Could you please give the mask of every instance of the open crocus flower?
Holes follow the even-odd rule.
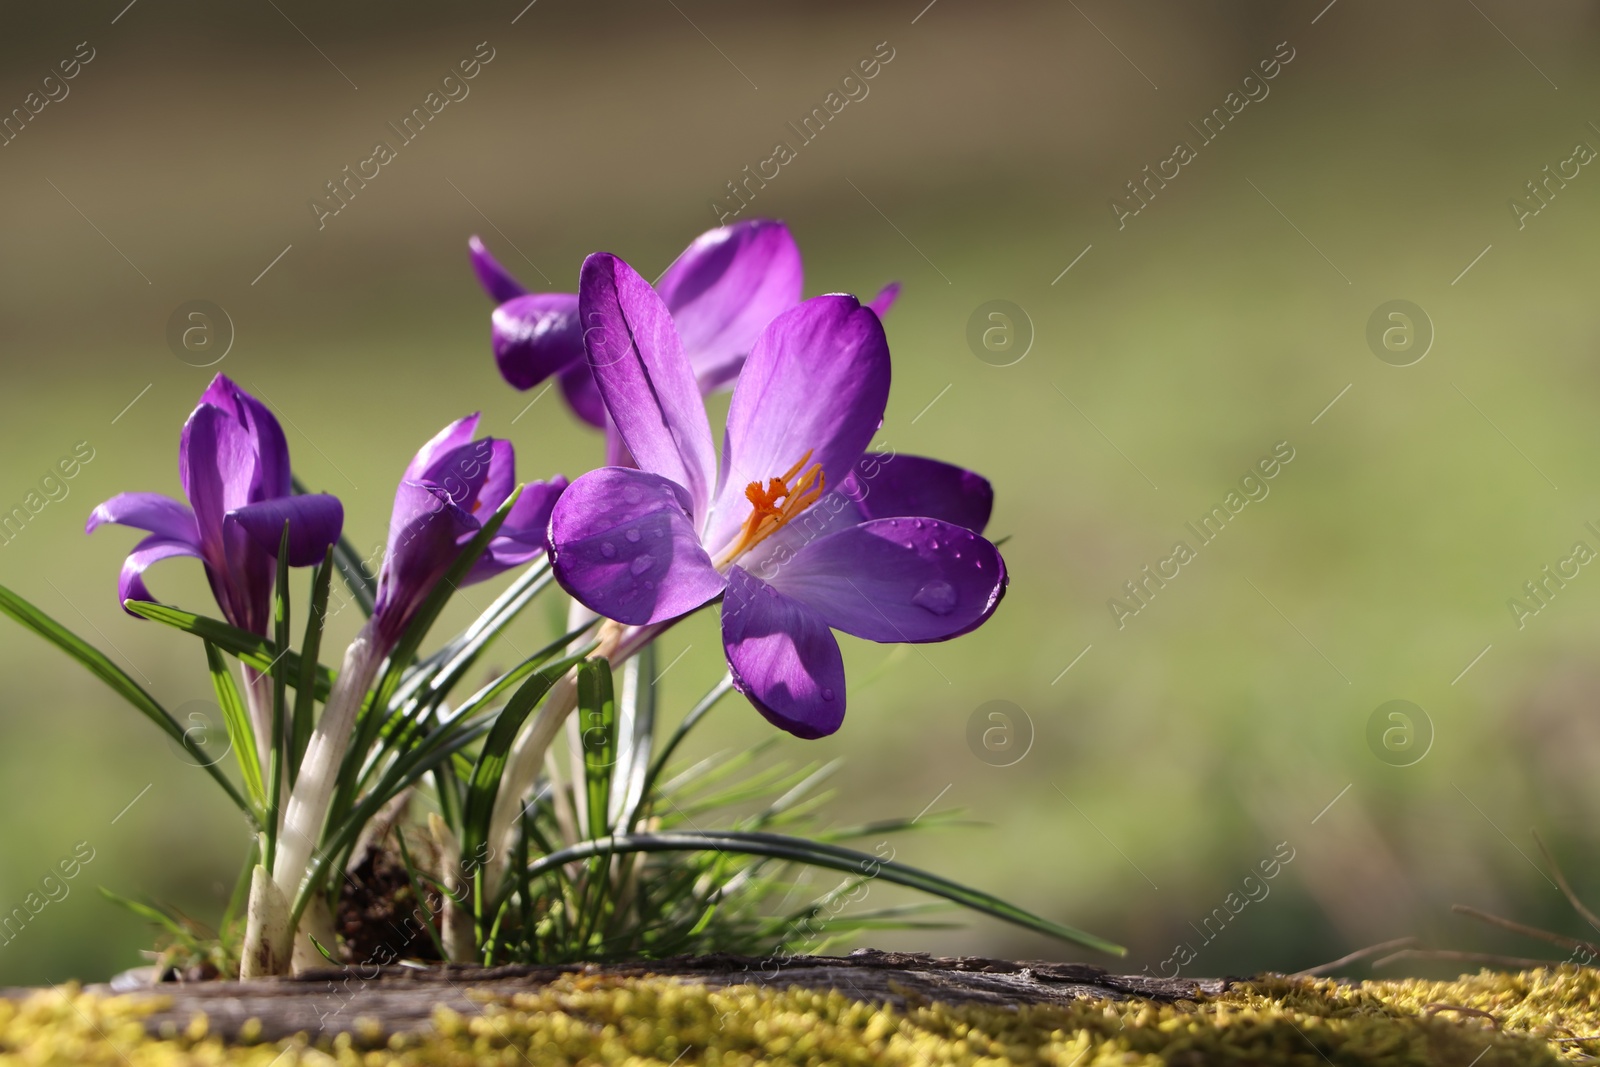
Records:
[[[801,737],[821,737],[839,728],[846,706],[842,657],[832,629],[879,642],[939,642],[973,629],[994,613],[1007,582],[999,550],[971,529],[988,518],[987,485],[943,464],[897,456],[880,473],[888,489],[858,468],[884,414],[890,381],[890,355],[878,315],[849,295],[817,296],[777,316],[758,338],[734,390],[719,466],[693,367],[664,299],[629,266],[610,254],[595,254],[583,264],[579,299],[589,362],[605,405],[639,469],[607,467],[578,478],[556,504],[549,529],[554,568],[561,585],[590,609],[632,627],[661,624],[723,596],[722,635],[734,683],[771,722]],[[907,488],[920,470],[950,489],[947,515],[893,515],[916,497],[937,497],[938,489]],[[900,463],[912,478],[886,473]]]
[[[321,562],[328,546],[337,541],[343,522],[342,506],[336,497],[324,495],[292,495],[289,454],[281,426],[265,406],[219,373],[183,427],[180,443],[180,479],[189,505],[155,492],[120,493],[94,508],[86,524],[87,533],[108,522],[148,531],[151,535],[139,543],[123,565],[118,588],[119,601],[153,599],[143,581],[144,570],[159,560],[185,555],[202,560],[217,603],[230,624],[264,636],[269,627],[276,555],[285,521],[290,527],[289,564],[301,567]]]
[[[662,275],[656,286],[675,323],[702,393],[731,386],[761,331],[775,316],[801,302],[803,274],[799,248],[785,223],[760,218],[714,229],[699,236]],[[606,411],[585,360],[583,332],[578,323],[578,295],[561,293],[529,293],[487,250],[476,236],[469,241],[473,266],[485,290],[499,305],[492,314],[492,344],[498,367],[508,383],[524,391],[555,375],[574,413],[597,428],[606,426]],[[890,284],[871,305],[882,315],[898,296],[899,284]]]

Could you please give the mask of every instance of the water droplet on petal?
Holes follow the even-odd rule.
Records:
[[[951,584],[940,579],[935,579],[923,585],[912,597],[912,602],[936,615],[947,615],[954,609],[957,599],[956,591]]]
[[[635,558],[630,566],[630,572],[635,576],[642,575],[652,567],[654,562],[653,558],[646,553]]]
[[[830,688],[823,688],[821,691],[821,696],[824,701],[832,701],[836,699],[836,694],[834,690]]]
[[[600,549],[602,556],[608,559],[613,558],[616,553],[615,546],[609,542],[602,542]]]
[[[625,535],[627,540],[632,543],[637,543],[641,537],[640,531],[636,528],[632,528],[627,530]]]
[[[641,497],[641,491],[637,486],[629,485],[624,490],[623,495],[626,502],[630,504],[637,504]]]

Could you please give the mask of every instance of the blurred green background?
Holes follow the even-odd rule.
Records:
[[[600,444],[559,406],[505,387],[488,353],[488,304],[467,269],[465,239],[477,232],[529,286],[571,290],[583,255],[608,248],[653,276],[716,218],[711,204],[884,41],[894,58],[744,212],[787,219],[806,253],[807,293],[906,285],[888,322],[897,378],[880,442],[973,466],[994,480],[1013,586],[992,623],[953,644],[891,649],[845,639],[852,711],[835,738],[777,743],[776,759],[847,758],[832,811],[840,823],[958,807],[984,825],[904,838],[897,855],[1131,945],[1125,969],[1158,971],[1187,942],[1186,975],[1291,970],[1412,933],[1439,947],[1539,954],[1450,915],[1458,901],[1576,933],[1580,926],[1539,866],[1530,827],[1551,841],[1579,890],[1597,899],[1600,578],[1585,567],[1520,629],[1507,601],[1582,540],[1600,550],[1594,411],[1600,399],[1594,290],[1600,175],[1583,165],[1521,229],[1508,201],[1600,136],[1599,18],[1590,4],[1107,4],[618,2],[314,3],[96,2],[8,12],[0,49],[0,108],[14,108],[86,40],[95,57],[0,153],[0,506],[21,503],[57,460],[87,441],[95,457],[0,553],[0,579],[105,648],[170,708],[210,696],[197,644],[120,613],[113,590],[132,532],[81,533],[91,506],[126,488],[177,492],[178,429],[212,372],[226,371],[280,413],[302,478],[343,498],[356,544],[380,544],[398,472],[436,427],[473,409],[516,444],[526,478],[597,465]],[[150,726],[36,637],[0,623],[0,911],[10,911],[82,840],[95,851],[70,891],[0,950],[0,984],[99,978],[138,961],[153,932],[97,895],[99,885],[215,919],[243,855],[244,828]],[[484,41],[495,53],[478,78],[321,230],[307,204]],[[666,639],[666,697],[679,715],[721,671],[712,621],[698,619]],[[189,367],[167,347],[167,317],[194,298],[225,307],[237,338],[214,370]],[[976,919],[958,930],[882,935],[880,946],[1056,958],[1061,947]],[[1399,298],[1423,307],[1436,336],[1424,359],[1404,368],[1377,359],[1365,336],[1374,309]],[[1295,457],[1210,545],[1185,531],[1281,441]],[[1021,307],[1032,347],[1008,367],[968,346],[969,318],[992,299]],[[1374,709],[1397,698],[1424,709],[1432,745],[1384,761],[1366,740]],[[1120,630],[1107,603],[1182,538],[1198,555]],[[1120,230],[1109,202],[1183,139],[1198,155]],[[1294,852],[1269,889],[1208,941],[1202,923],[1282,841]],[[1008,700],[1027,753],[1011,765],[967,741],[980,705]],[[1209,145],[1192,130],[1263,60],[1294,56]],[[700,738],[701,750],[744,747],[772,733],[748,707],[729,701]],[[197,565],[174,561],[152,573],[158,596],[203,611],[211,604]],[[550,625],[530,616],[513,641],[528,648]]]

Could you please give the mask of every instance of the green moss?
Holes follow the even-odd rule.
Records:
[[[215,1064],[292,1067],[297,1064],[400,1065],[656,1064],[1040,1064],[1061,1067],[1149,1064],[1452,1064],[1497,1067],[1588,1061],[1600,1043],[1559,1043],[1559,1039],[1600,1034],[1600,972],[1568,968],[1511,975],[1484,973],[1450,982],[1400,981],[1347,985],[1266,977],[1202,1002],[1087,1001],[1065,1008],[920,1005],[899,1011],[863,1004],[840,993],[736,987],[718,991],[666,979],[622,980],[572,979],[489,1006],[485,1017],[467,1018],[441,1009],[428,1033],[364,1045],[346,1036],[317,1045],[306,1040],[231,1046],[207,1035],[203,1018],[163,1040],[146,1037],[141,1019],[151,1003],[90,996],[70,988],[0,1005],[0,1064],[147,1067]]]

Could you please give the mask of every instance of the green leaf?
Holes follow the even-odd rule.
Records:
[[[579,664],[577,679],[578,702],[577,707],[579,736],[584,762],[588,833],[591,838],[605,837],[611,832],[608,819],[612,771],[617,759],[617,717],[613,683],[609,664],[601,659]]]
[[[234,679],[217,647],[209,641],[205,641],[204,646],[214,689],[232,747],[240,767],[247,794],[258,810],[265,810],[267,803],[256,740],[248,712]]]
[[[675,750],[686,736],[721,699],[733,690],[732,675],[728,673],[695,705],[676,729],[652,763],[641,794],[642,798],[654,795],[656,783]]]
[[[185,928],[176,920],[158,908],[120,895],[101,885],[98,890],[108,900],[124,908],[182,941],[193,941],[193,933]]]
[[[294,927],[331,866],[336,869],[340,859],[369,820],[398,793],[415,783],[488,732],[488,725],[483,723],[460,726],[453,722],[441,726],[422,743],[396,760],[377,786],[363,797],[361,801],[333,831],[325,833],[323,847],[317,851],[291,910],[290,926]]]
[[[278,658],[278,645],[271,640],[232,626],[225,622],[154,602],[128,600],[124,605],[131,613],[204,638],[261,673],[269,673]],[[331,687],[334,673],[318,663],[315,668],[315,694],[318,699],[325,699]],[[297,682],[307,672],[296,653],[289,651],[282,656],[291,680]]]
[[[165,708],[103,654],[68,630],[24,598],[4,586],[0,586],[0,609],[23,626],[52,643],[76,660],[186,750],[195,760],[221,787],[240,810],[255,824],[256,816],[249,803],[215,762],[207,757],[197,741],[190,737]]]
[[[468,572],[481,556],[523,491],[519,485],[462,550],[419,607],[388,657],[388,665],[373,694],[358,716],[353,742],[346,750],[337,777],[339,784],[330,811],[330,820],[339,818],[353,807],[357,789],[363,777],[361,772],[385,722],[395,711],[392,702],[406,667],[411,663],[431,627]]]
[[[583,660],[586,652],[564,658],[537,671],[527,678],[494,718],[468,782],[467,797],[462,818],[462,857],[476,857],[479,864],[487,859],[489,824],[511,746],[528,715],[560,677]]]
[[[291,783],[297,779],[300,764],[314,727],[315,680],[333,569],[331,545],[322,563],[315,568],[312,583],[311,602],[302,643],[296,686],[296,699],[291,719],[289,759],[289,775]]]
[[[408,672],[394,694],[393,704],[403,704],[426,688],[425,702],[434,702],[450,690],[512,621],[554,580],[547,557],[529,567],[462,633]],[[595,620],[581,628],[585,631],[599,621]]]
[[[265,812],[266,847],[262,864],[270,870],[274,861],[284,780],[287,774],[287,736],[288,712],[287,705],[288,667],[281,655],[272,665],[272,711],[269,741]],[[276,565],[273,605],[274,632],[277,648],[287,650],[290,646],[289,555],[290,524],[286,520],[281,533]]]
[[[376,592],[376,579],[368,570],[351,542],[342,533],[332,550],[333,560],[353,598],[366,618],[370,618],[374,611]],[[297,477],[291,475],[292,487],[296,494],[306,495],[307,490]]]
[[[456,709],[453,719],[464,720],[472,718],[529,674],[569,647],[595,624],[590,622],[552,641],[470,697]],[[416,704],[393,715],[380,732],[380,748],[386,750],[402,750],[409,746],[426,723],[427,715],[447,693],[442,693],[433,702]],[[362,781],[377,770],[382,751],[369,759]]]
[[[656,669],[656,644],[652,641],[625,663],[623,670],[623,711],[631,725],[629,750],[625,761],[620,760],[613,778],[615,794],[612,801],[614,812],[607,832],[630,832],[645,799],[656,727],[657,693],[654,681],[658,676]]]
[[[717,832],[679,831],[667,833],[640,833],[586,841],[540,858],[529,866],[530,877],[546,874],[568,863],[604,855],[640,852],[708,851],[764,856],[883,880],[925,892],[1028,929],[1116,956],[1126,955],[1126,949],[1094,935],[1044,919],[989,894],[960,885],[939,876],[861,852],[773,833],[725,831]]]

